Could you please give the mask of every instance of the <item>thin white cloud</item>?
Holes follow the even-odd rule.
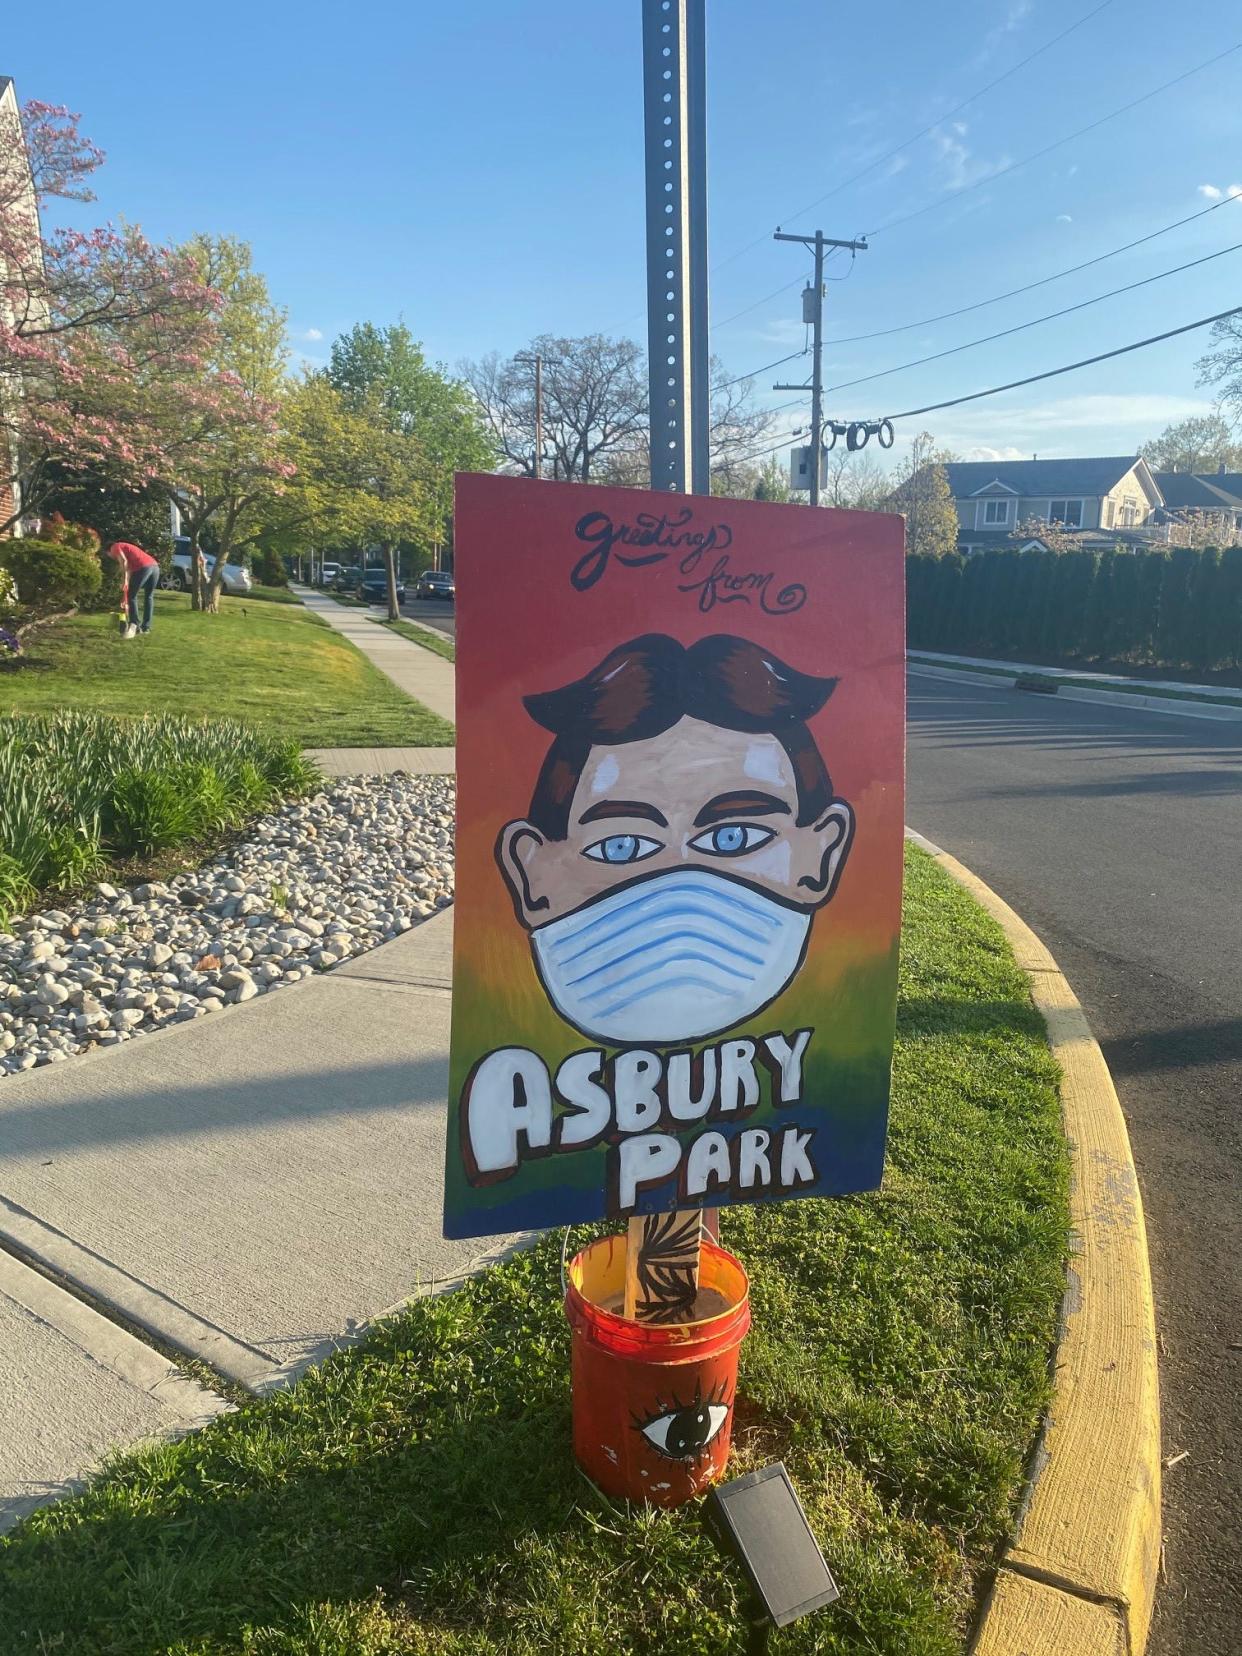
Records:
[[[1035,405],[1007,407],[984,403],[974,408],[946,411],[943,425],[932,425],[937,441],[961,453],[982,445],[1003,454],[1015,445],[1024,456],[1033,452],[1090,455],[1125,454],[1136,448],[1139,442],[1167,425],[1186,418],[1211,414],[1214,405],[1206,400],[1186,396],[1151,393],[1100,393],[1059,398]]]
[[[1231,198],[1235,198],[1242,197],[1242,185],[1234,183],[1230,185],[1225,193]]]
[[[949,191],[958,191],[987,177],[1007,164],[1008,157],[992,162],[977,157],[965,140],[967,129],[966,123],[953,122],[948,130],[939,127],[931,135],[946,170],[945,185]]]
[[[1019,28],[1030,14],[1033,0],[1011,0],[1001,21],[991,29],[985,37],[982,45],[972,61],[976,67],[986,62],[1004,42],[1007,36]]]
[[[1197,187],[1197,193],[1209,200],[1216,200],[1221,198],[1222,192],[1217,186],[1210,184],[1202,184]]]
[[[324,337],[323,331],[315,327],[308,327],[304,332],[301,337],[310,342],[317,341],[321,341]]]
[[[1061,223],[1069,224],[1073,222],[1072,216],[1065,213],[1056,215],[1056,222]]]

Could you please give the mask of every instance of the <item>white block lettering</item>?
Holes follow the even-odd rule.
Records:
[[[725,1135],[719,1132],[709,1131],[696,1138],[690,1146],[687,1158],[685,1181],[685,1190],[688,1198],[705,1195],[713,1185],[717,1188],[727,1187],[731,1176],[729,1143]]]
[[[608,1092],[599,1082],[604,1056],[602,1051],[587,1050],[572,1054],[560,1066],[556,1075],[556,1091],[577,1113],[559,1118],[558,1127],[558,1148],[562,1149],[591,1143],[606,1131],[611,1121],[612,1103]]]
[[[633,1208],[640,1190],[667,1177],[676,1170],[680,1160],[680,1146],[676,1138],[663,1134],[649,1134],[622,1140],[619,1145],[618,1207],[622,1212]]]
[[[479,1175],[512,1172],[519,1164],[518,1135],[524,1134],[529,1150],[548,1148],[552,1137],[552,1099],[548,1072],[540,1056],[523,1048],[505,1048],[489,1054],[479,1065],[470,1081],[465,1110],[465,1123],[468,1161]]]
[[[698,1097],[692,1095],[693,1059],[691,1053],[675,1053],[668,1059],[666,1089],[669,1113],[677,1121],[695,1121],[705,1116],[712,1102],[716,1087],[717,1073],[717,1053],[715,1048],[707,1048],[702,1054],[702,1084]]]
[[[616,1124],[619,1130],[626,1133],[640,1133],[656,1125],[661,1115],[661,1103],[655,1088],[662,1076],[662,1063],[656,1055],[641,1049],[621,1052],[615,1061],[614,1082]]]
[[[784,1104],[798,1103],[802,1095],[802,1067],[803,1059],[812,1031],[805,1029],[796,1032],[792,1045],[784,1035],[776,1034],[766,1037],[763,1044],[780,1069],[779,1103]]]
[[[756,1186],[767,1187],[772,1183],[772,1174],[767,1152],[770,1144],[770,1133],[762,1127],[744,1130],[740,1135],[738,1174],[738,1184],[741,1189],[750,1190]]]
[[[755,1044],[748,1039],[725,1043],[720,1049],[720,1109],[722,1113],[754,1107],[759,1102],[760,1089],[754,1066]]]

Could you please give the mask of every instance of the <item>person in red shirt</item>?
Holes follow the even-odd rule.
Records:
[[[108,549],[109,555],[125,566],[124,601],[127,609],[128,621],[124,636],[130,639],[139,632],[146,634],[150,632],[153,618],[154,597],[159,578],[158,560],[133,543],[116,541]],[[140,594],[144,600],[141,621],[139,616],[138,601]]]

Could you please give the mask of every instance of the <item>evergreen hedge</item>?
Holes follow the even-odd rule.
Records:
[[[1242,545],[1227,548],[1066,551],[996,549],[965,558],[961,554],[907,556],[908,641],[911,648],[1016,659],[1036,655],[1066,662],[1112,660],[1202,671],[1242,668]]]

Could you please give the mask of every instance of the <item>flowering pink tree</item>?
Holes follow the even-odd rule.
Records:
[[[47,463],[108,472],[137,487],[165,468],[165,434],[152,417],[158,402],[149,391],[159,381],[169,390],[198,374],[208,350],[220,302],[189,251],[153,246],[136,226],[44,230],[42,220],[52,200],[92,201],[89,179],[104,157],[79,131],[77,116],[60,107],[30,101],[21,112],[0,102],[0,434],[0,488],[9,503],[0,513],[0,534],[9,530],[19,515],[37,513],[47,489]]]

